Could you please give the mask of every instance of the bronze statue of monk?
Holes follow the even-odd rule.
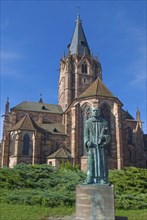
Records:
[[[92,117],[87,120],[85,126],[85,130],[84,141],[86,148],[88,152],[88,159],[87,172],[87,176],[86,183],[91,184],[93,183],[106,184],[108,183],[108,173],[107,152],[107,145],[110,141],[110,138],[108,124],[106,120],[101,117],[100,116],[100,112],[99,108],[93,108],[92,111]]]

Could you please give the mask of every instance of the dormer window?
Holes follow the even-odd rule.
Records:
[[[87,73],[87,65],[85,61],[82,65],[82,73]]]
[[[81,45],[86,46],[86,43],[83,41],[81,41]]]

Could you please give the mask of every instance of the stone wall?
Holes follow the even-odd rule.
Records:
[[[61,59],[60,66],[60,74],[58,86],[58,97],[59,103],[64,111],[68,108],[75,98],[79,96],[96,78],[99,77],[102,79],[102,71],[100,62],[92,56],[86,55],[84,57],[80,57],[76,55],[71,55],[64,57]],[[82,72],[82,65],[84,62],[87,67],[87,71],[86,72]]]
[[[55,113],[37,112],[29,111],[29,114],[36,123],[39,123],[40,120],[39,119],[41,113],[42,117],[42,123],[61,123],[62,121],[62,116],[63,118],[62,114]],[[15,110],[16,118],[15,124],[16,123],[28,113],[28,111],[25,111]]]

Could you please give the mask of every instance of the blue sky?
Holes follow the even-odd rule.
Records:
[[[146,12],[147,2],[143,0],[101,1],[51,1],[39,0],[29,1],[1,0],[1,87],[1,115],[3,115],[7,96],[10,100],[10,108],[25,100],[30,101],[38,101],[40,97],[40,93],[42,93],[44,102],[53,104],[58,102],[58,89],[59,67],[60,60],[63,54],[67,52],[67,46],[70,42],[74,30],[77,13],[77,7],[80,7],[80,14],[83,26],[89,46],[92,50],[94,55],[98,55],[102,65],[103,73],[103,80],[105,84],[116,97],[124,104],[123,109],[129,111],[135,118],[137,106],[141,112],[141,118],[144,122],[143,126],[145,133],[147,130],[147,98],[146,94],[147,90],[147,55],[146,51],[147,43],[147,34],[146,30],[147,26],[147,10]]]

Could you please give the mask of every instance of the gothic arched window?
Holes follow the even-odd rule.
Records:
[[[84,127],[85,129],[85,123],[87,119],[91,116],[91,105],[90,107],[89,103],[85,103],[82,107],[81,109],[82,115],[82,129],[83,133],[82,137],[84,137],[84,133],[85,132]],[[86,155],[87,154],[84,141],[84,138],[83,139],[83,144],[82,155]]]
[[[9,151],[10,155],[15,155],[15,142],[17,138],[18,140],[18,137],[15,131],[11,131],[10,134],[10,147]]]
[[[25,134],[23,138],[23,144],[22,155],[29,155],[29,148],[30,142],[30,138],[28,134]]]
[[[87,66],[86,62],[83,62],[82,67],[82,73],[87,73]]]
[[[128,133],[127,138],[128,144],[131,145],[133,144],[133,135],[132,128],[131,127],[127,127],[127,135]]]
[[[103,103],[100,107],[100,116],[105,119],[108,123],[109,131],[111,127],[111,111],[110,107],[107,103]],[[107,151],[108,155],[111,155],[111,141],[107,146]]]
[[[110,107],[107,103],[103,103],[100,107],[100,113],[101,117],[105,119],[108,123],[109,129],[110,127],[110,123],[111,111]]]

